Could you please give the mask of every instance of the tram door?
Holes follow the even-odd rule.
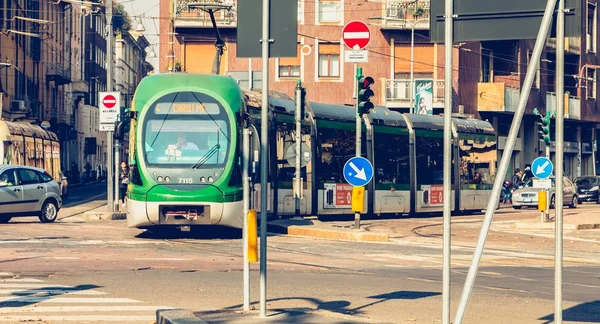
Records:
[[[312,199],[311,194],[312,190],[312,146],[310,134],[310,126],[302,126],[300,154],[300,172],[301,182],[299,191],[296,179],[296,159],[297,153],[295,124],[291,123],[283,123],[277,125],[276,137],[277,163],[276,179],[277,201],[277,213],[280,215],[296,215],[303,216],[311,214]],[[296,205],[296,200],[298,193],[300,197],[299,209]]]

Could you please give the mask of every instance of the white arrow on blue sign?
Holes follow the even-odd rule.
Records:
[[[549,158],[543,157],[538,157],[533,161],[532,166],[531,165],[533,175],[538,178],[543,179],[550,177],[553,171],[553,165]]]
[[[344,177],[348,183],[354,186],[363,186],[367,184],[372,180],[373,174],[373,169],[372,165],[369,160],[362,157],[354,157],[349,160],[345,164],[343,169]]]

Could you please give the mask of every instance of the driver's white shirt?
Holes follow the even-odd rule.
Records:
[[[184,150],[199,150],[199,147],[195,144],[190,142],[187,142],[179,149]]]

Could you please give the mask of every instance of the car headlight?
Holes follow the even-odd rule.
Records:
[[[589,191],[598,191],[599,189],[599,187],[597,186],[592,187]]]
[[[521,194],[516,192],[513,194],[514,195],[512,196],[517,198],[521,196]]]

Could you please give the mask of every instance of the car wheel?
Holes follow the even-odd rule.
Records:
[[[577,207],[578,199],[576,195],[575,194],[572,198],[571,204],[568,206],[571,208],[575,208]]]
[[[549,207],[550,209],[554,209],[555,207],[555,196],[553,195],[552,194],[550,203]]]
[[[48,223],[53,222],[56,220],[58,212],[58,208],[55,202],[48,200],[47,199],[42,206],[40,213],[39,218],[42,223]]]
[[[596,198],[596,203],[599,204],[600,204],[600,194],[598,194]]]
[[[0,224],[4,224],[9,222],[12,217],[10,216],[0,216]]]

